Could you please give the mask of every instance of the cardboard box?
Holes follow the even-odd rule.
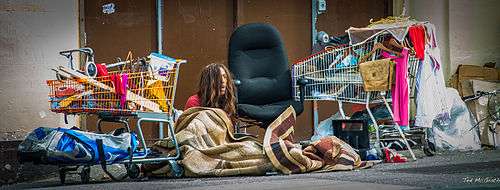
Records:
[[[493,68],[489,68],[475,65],[459,65],[455,74],[452,75],[448,82],[448,85],[458,90],[461,97],[466,96],[474,94],[472,88],[470,81],[472,79],[487,81],[496,81],[500,80],[500,69]]]

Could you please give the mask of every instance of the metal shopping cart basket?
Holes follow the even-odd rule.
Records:
[[[72,78],[56,80],[48,80],[46,84],[50,87],[49,97],[50,111],[67,114],[97,114],[99,118],[97,126],[98,131],[101,132],[101,122],[108,122],[122,123],[125,131],[130,132],[128,118],[132,117],[137,118],[137,132],[142,148],[118,163],[125,164],[129,178],[138,178],[139,172],[138,163],[156,163],[168,161],[172,167],[174,175],[179,177],[183,173],[182,168],[175,162],[180,156],[180,151],[174,133],[174,108],[173,108],[180,65],[187,62],[183,60],[172,60],[164,67],[151,66],[157,57],[151,57],[140,60],[148,66],[141,70],[135,72],[131,69],[112,72],[105,76],[91,77],[66,67],[59,67],[58,73]],[[142,122],[159,122],[161,128],[163,123],[167,123],[169,135],[176,149],[176,155],[166,157],[155,154],[147,146],[142,129]],[[65,166],[60,166],[60,176],[63,183],[67,171],[76,171],[80,166],[71,167]],[[90,165],[86,164],[80,173],[83,182],[89,182]],[[106,164],[115,164],[100,162],[104,170],[112,179],[116,179],[106,169]],[[127,63],[134,63],[130,59]],[[162,138],[162,130],[159,137]]]
[[[339,111],[344,118],[346,118],[342,105],[343,102],[359,104],[365,104],[369,115],[375,126],[377,140],[374,147],[380,151],[381,142],[378,129],[379,127],[368,105],[371,103],[384,103],[391,114],[392,118],[394,116],[388,102],[391,93],[383,92],[368,92],[364,90],[363,84],[363,80],[360,74],[358,61],[365,56],[370,56],[371,61],[381,54],[381,50],[376,50],[371,56],[369,55],[376,43],[381,42],[388,37],[388,34],[381,34],[361,43],[348,46],[336,47],[327,47],[325,50],[299,61],[293,65],[292,72],[292,76],[293,84],[296,84],[298,80],[306,80],[308,81],[303,90],[305,100],[324,100],[337,101],[339,105]],[[415,77],[418,65],[418,60],[412,56],[409,57],[409,76],[410,78],[409,87],[412,91],[410,96],[413,96],[415,85]],[[410,152],[413,159],[416,159],[406,139],[405,135],[397,125],[396,127],[399,132]],[[299,85],[294,85],[293,92],[296,99],[300,99],[300,94]]]

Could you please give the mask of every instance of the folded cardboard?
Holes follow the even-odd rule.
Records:
[[[449,81],[449,86],[457,89],[459,93],[462,97],[472,95],[473,93],[471,84],[469,80],[473,79],[487,81],[496,81],[500,80],[500,69],[495,68],[491,68],[475,65],[459,65],[455,74],[452,75]]]

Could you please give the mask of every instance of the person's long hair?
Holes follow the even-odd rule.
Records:
[[[224,64],[213,63],[208,65],[202,70],[200,79],[198,87],[199,91],[197,93],[201,101],[201,106],[206,107],[219,108],[225,111],[233,122],[236,118],[236,105],[235,88],[233,80],[231,74],[227,68]],[[222,86],[222,74],[220,70],[221,68],[225,71],[226,75],[226,90],[224,94],[225,95],[221,95],[220,90]]]

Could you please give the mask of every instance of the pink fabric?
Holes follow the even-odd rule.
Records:
[[[129,74],[125,73],[121,75],[121,91],[120,102],[121,108],[125,108],[125,104],[127,99],[126,98],[127,91],[128,85],[127,87],[128,81],[128,75]]]
[[[121,75],[115,74],[110,76],[113,83],[115,89],[115,93],[117,94],[120,99],[120,106],[121,108],[125,108],[126,96],[127,90],[128,74],[123,74]]]
[[[392,104],[394,115],[393,120],[401,126],[408,126],[409,122],[409,96],[408,73],[408,48],[403,48],[402,52],[400,57],[393,56],[386,52],[383,52],[382,55],[385,58],[392,58],[396,64],[395,73],[395,83],[392,89]]]

